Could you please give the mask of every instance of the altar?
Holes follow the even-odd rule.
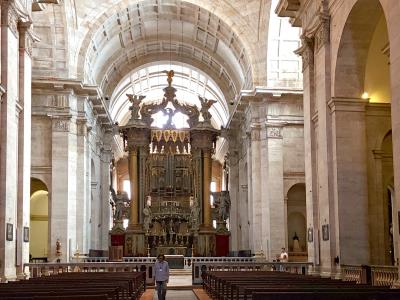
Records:
[[[111,240],[119,234],[125,238],[123,242],[111,246],[124,245],[124,256],[155,256],[159,254],[170,255],[172,265],[180,265],[184,256],[214,256],[216,252],[216,235],[222,225],[216,231],[212,224],[213,215],[210,200],[210,187],[212,175],[212,157],[220,131],[212,126],[209,109],[216,102],[199,96],[200,107],[176,100],[176,90],[172,85],[173,71],[168,71],[168,86],[163,89],[165,93],[161,102],[143,102],[144,96],[126,94],[131,104],[131,117],[127,124],[119,127],[125,150],[128,154],[129,174],[131,193],[129,212],[122,213],[117,207],[125,208],[117,193],[114,197],[116,211],[114,215],[114,227],[111,231]],[[223,224],[227,218],[226,209],[222,209],[227,202],[218,200],[223,198],[213,195],[215,202],[220,204],[218,224]],[[176,115],[185,115],[187,126],[178,129],[173,122]],[[161,113],[168,119],[160,128],[154,125],[155,116]],[[129,226],[125,232],[121,227],[121,217],[129,215]]]

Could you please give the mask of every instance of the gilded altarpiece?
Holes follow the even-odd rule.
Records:
[[[172,87],[173,70],[168,75],[168,85],[164,90],[164,96],[162,101],[158,103],[149,103],[143,102],[144,96],[127,95],[131,105],[131,117],[127,125],[119,127],[129,159],[129,171],[131,187],[131,197],[129,205],[129,225],[124,234],[124,256],[155,256],[160,253],[190,256],[213,256],[215,252],[215,231],[212,226],[210,196],[211,170],[211,156],[214,150],[219,131],[211,126],[211,115],[208,111],[215,101],[199,97],[201,106],[200,110],[194,105],[183,104],[175,98],[176,89]],[[177,128],[173,122],[173,118],[177,111],[187,116],[187,128]],[[161,129],[152,126],[154,120],[154,115],[161,111],[169,118]],[[112,241],[113,234],[121,234],[121,220],[114,218],[114,228],[110,231]],[[198,119],[201,114],[203,120]]]

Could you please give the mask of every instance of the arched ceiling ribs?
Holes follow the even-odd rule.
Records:
[[[167,86],[165,71],[171,67],[175,72],[173,85],[177,90],[177,98],[179,102],[201,106],[197,96],[204,97],[218,101],[210,110],[212,116],[213,126],[218,127],[225,126],[229,115],[229,109],[223,94],[217,84],[208,76],[200,70],[189,65],[172,62],[164,61],[140,67],[131,72],[120,81],[111,98],[109,109],[114,122],[118,122],[119,124],[123,124],[127,122],[130,114],[129,109],[129,102],[126,96],[127,93],[138,95],[146,95],[145,102],[161,101],[163,94],[163,88]]]
[[[97,30],[93,30],[89,42],[86,38],[86,47],[84,42],[81,50],[79,68],[85,69],[85,79],[93,83],[99,83],[99,78],[104,74],[100,73],[106,65],[110,65],[110,59],[130,53],[140,57],[142,51],[135,46],[138,42],[145,41],[148,49],[152,47],[155,39],[163,40],[163,51],[173,51],[182,40],[182,23],[183,25],[183,36],[186,44],[201,49],[216,62],[232,73],[228,77],[238,77],[239,85],[235,85],[237,89],[242,89],[245,83],[251,81],[251,70],[249,54],[230,24],[226,23],[209,11],[192,3],[177,0],[172,2],[146,1],[140,1],[125,7],[121,5],[119,10],[109,13]],[[173,34],[169,44],[170,24]],[[195,59],[196,50],[191,55]],[[157,22],[159,29],[157,33]],[[221,53],[227,54],[222,56]]]
[[[116,54],[116,57],[112,57],[105,65],[105,69],[101,70],[101,79],[100,86],[106,94],[111,94],[112,90],[115,86],[115,82],[123,77],[140,63],[144,61],[148,61],[150,57],[155,60],[167,60],[171,59],[191,64],[208,74],[221,86],[226,99],[233,99],[240,89],[238,75],[231,78],[231,74],[236,75],[234,71],[229,66],[220,64],[215,55],[214,56],[203,49],[187,44],[180,44],[175,47],[173,52],[163,51],[163,41],[155,41],[146,43],[137,43],[135,48],[130,49],[130,51],[123,54]]]

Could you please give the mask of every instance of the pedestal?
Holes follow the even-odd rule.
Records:
[[[126,256],[143,257],[147,256],[147,246],[145,242],[146,241],[145,236],[145,232],[142,230],[127,230],[126,234],[125,235],[125,248],[124,255]]]
[[[223,256],[228,256],[229,254],[229,245],[230,235],[228,234],[216,234],[215,238],[216,240],[216,256],[220,257]]]
[[[123,259],[123,251],[124,247],[122,246],[110,246],[109,249],[109,261],[122,261]]]
[[[195,253],[196,256],[207,257],[215,256],[215,247],[216,243],[215,239],[215,232],[212,228],[210,229],[204,229],[199,231],[197,245]]]

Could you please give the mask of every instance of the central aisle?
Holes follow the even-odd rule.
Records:
[[[192,290],[168,290],[167,292],[166,299],[169,300],[196,300],[198,299]],[[154,293],[153,300],[157,300],[157,292],[155,291]]]

